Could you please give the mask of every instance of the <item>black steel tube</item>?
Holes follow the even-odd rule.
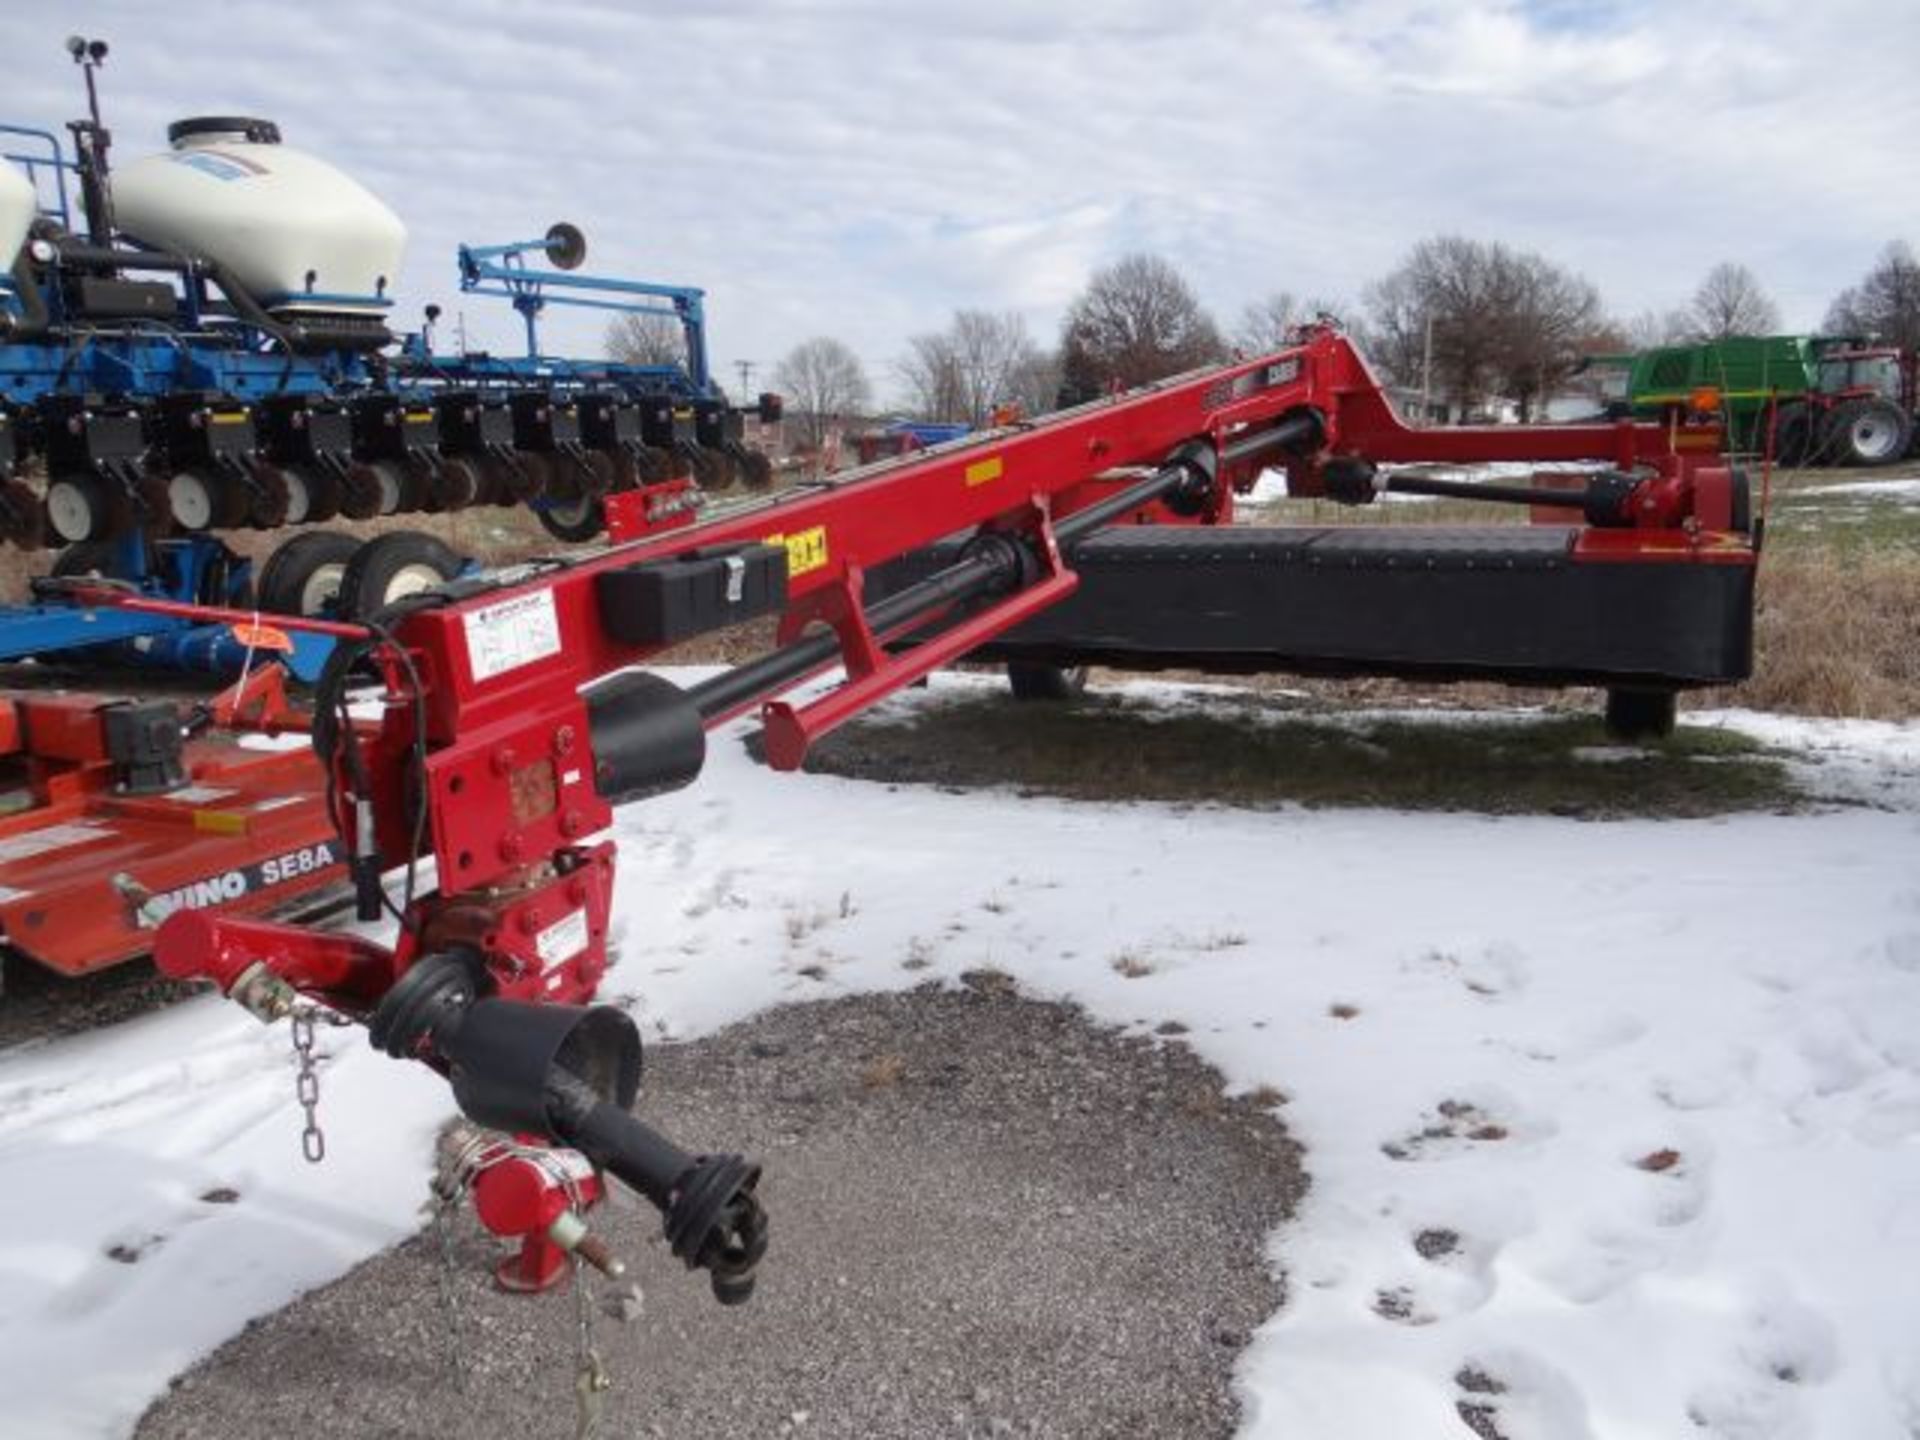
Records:
[[[759,1167],[734,1154],[690,1154],[623,1109],[601,1098],[594,1088],[570,1072],[556,1067],[547,1078],[546,1099],[550,1133],[626,1183],[661,1211],[669,1249],[689,1267],[707,1269],[713,1294],[722,1304],[737,1305],[749,1300],[755,1288],[757,1265],[767,1248],[767,1219],[754,1194],[760,1175]]]
[[[165,271],[190,274],[195,273],[198,263],[188,257],[169,252],[123,250],[104,245],[84,244],[68,239],[57,242],[58,253],[62,262],[83,266],[101,266],[124,269]]]
[[[587,1082],[564,1070],[554,1069],[547,1082],[548,1113],[552,1135],[610,1171],[664,1212],[671,1205],[678,1180],[695,1165],[696,1157],[678,1147],[657,1130],[601,1097]]]
[[[1189,481],[1192,470],[1184,461],[1162,467],[1147,480],[1076,512],[1057,523],[1054,528],[1057,539],[1063,545],[1081,538],[1124,514],[1151,503],[1170,490]]]
[[[1395,475],[1388,478],[1385,488],[1390,492],[1501,503],[1579,506],[1585,500],[1586,488],[1561,490],[1538,487],[1453,481]]]
[[[839,638],[831,633],[812,634],[688,689],[687,693],[705,720],[728,714],[795,683],[836,659],[840,653]],[[870,628],[881,633],[928,610],[982,593],[1001,576],[1001,565],[977,558],[967,559],[873,606],[867,614]]]
[[[829,632],[806,637],[688,689],[687,694],[706,720],[729,714],[802,679],[836,659],[840,653],[838,638]],[[1019,542],[1009,539],[1006,545],[965,559],[875,604],[867,612],[868,625],[876,633],[885,633],[926,613],[1018,582],[1018,557],[1011,547]],[[1058,523],[1055,534],[1064,545],[1149,502],[1189,478],[1189,467],[1182,463],[1166,466],[1149,479],[1094,504]]]

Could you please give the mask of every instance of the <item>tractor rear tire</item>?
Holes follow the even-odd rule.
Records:
[[[457,552],[433,536],[417,531],[395,531],[362,544],[347,562],[340,581],[338,607],[342,619],[367,620],[398,601],[435,588],[458,575],[464,564]]]
[[[1813,438],[1812,418],[1804,404],[1791,404],[1781,407],[1775,424],[1774,439],[1774,463],[1787,468],[1795,468],[1806,465]]]
[[[1089,666],[1066,667],[1035,662],[1009,661],[1007,665],[1008,680],[1013,697],[1019,701],[1035,701],[1058,702],[1074,699],[1083,694],[1087,685]]]
[[[1879,398],[1850,400],[1837,408],[1830,422],[1830,431],[1836,451],[1836,463],[1857,467],[1871,467],[1894,463],[1904,457],[1912,431],[1912,420],[1893,402]]]
[[[329,614],[337,605],[345,569],[363,542],[335,531],[307,531],[290,538],[273,551],[260,571],[256,592],[261,610],[277,614],[317,617]]]
[[[1605,728],[1608,736],[1623,743],[1665,738],[1673,732],[1677,715],[1677,691],[1667,688],[1611,687],[1606,690]]]

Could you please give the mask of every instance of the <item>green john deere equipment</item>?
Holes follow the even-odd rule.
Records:
[[[1658,347],[1627,357],[1598,357],[1615,365],[1628,360],[1624,402],[1626,414],[1651,419],[1677,408],[1719,408],[1726,426],[1729,448],[1761,454],[1770,449],[1782,464],[1887,465],[1905,457],[1915,439],[1915,361],[1912,355],[1854,338],[1785,335],[1760,337],[1731,337],[1703,343]]]

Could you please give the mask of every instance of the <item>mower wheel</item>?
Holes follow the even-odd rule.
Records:
[[[359,547],[346,564],[340,583],[338,607],[343,619],[367,619],[398,601],[435,588],[458,575],[463,563],[459,555],[436,537],[416,531],[396,531],[369,541]]]
[[[1677,691],[1666,688],[1611,687],[1606,690],[1605,730],[1612,739],[1627,742],[1665,738],[1673,732],[1677,713]]]
[[[1012,695],[1018,701],[1063,701],[1073,699],[1085,692],[1090,667],[1084,666],[1066,667],[1034,662],[1009,661],[1007,665],[1007,673]]]
[[[271,613],[313,617],[327,615],[336,604],[347,563],[362,546],[359,540],[335,531],[309,531],[293,537],[274,549],[261,570],[256,591],[260,608]]]

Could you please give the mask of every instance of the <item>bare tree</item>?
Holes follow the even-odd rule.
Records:
[[[1689,305],[1693,337],[1700,340],[1714,340],[1736,335],[1765,335],[1777,331],[1781,322],[1779,310],[1750,269],[1736,262],[1722,262],[1711,269],[1698,287]]]
[[[1132,387],[1223,358],[1226,350],[1217,327],[1173,265],[1156,256],[1134,253],[1096,272],[1087,287],[1070,305],[1063,326],[1061,351],[1062,399],[1069,403],[1095,397],[1113,386]]]
[[[1643,350],[1682,343],[1688,340],[1692,331],[1692,320],[1685,310],[1661,311],[1646,308],[1618,326],[1626,349]]]
[[[907,354],[894,365],[915,414],[926,419],[984,426],[1001,405],[1014,404],[1026,415],[1044,412],[1053,406],[1059,387],[1057,360],[1039,348],[1029,336],[1024,319],[1015,312],[958,311],[946,331],[911,337]]]
[[[801,438],[807,449],[818,450],[835,424],[860,414],[869,403],[870,385],[857,357],[842,341],[821,335],[796,345],[775,367],[774,383],[787,400],[787,414],[799,424]]]
[[[1035,348],[1014,369],[1008,378],[1007,399],[1017,406],[1023,416],[1031,417],[1047,413],[1056,407],[1061,389],[1062,371],[1058,352]]]
[[[678,318],[656,313],[622,313],[608,325],[604,343],[609,357],[622,363],[637,365],[685,365],[687,358],[684,330]]]
[[[1418,243],[1401,265],[1366,290],[1368,350],[1392,379],[1411,388],[1431,382],[1433,394],[1457,414],[1470,413],[1500,389],[1518,402],[1524,419],[1534,404],[1579,364],[1586,338],[1600,326],[1600,298],[1591,283],[1538,255],[1460,236],[1438,236]]]
[[[1862,282],[1843,291],[1830,308],[1824,328],[1829,334],[1868,337],[1911,353],[1920,351],[1920,263],[1905,241],[1890,242]]]
[[[1592,351],[1609,346],[1612,338],[1605,330],[1598,291],[1590,282],[1534,253],[1508,254],[1499,268],[1502,309],[1500,328],[1503,341],[1495,360],[1495,372],[1508,396],[1515,400],[1521,422],[1533,419],[1535,409]]]
[[[1013,312],[992,313],[966,309],[956,314],[950,333],[962,388],[963,419],[976,426],[986,424],[995,408],[1011,402],[1014,377],[1037,351],[1021,316]]]
[[[1234,348],[1242,354],[1254,356],[1286,348],[1293,343],[1295,332],[1302,326],[1322,316],[1337,319],[1343,307],[1323,298],[1311,297],[1299,301],[1290,291],[1281,290],[1245,307],[1233,332],[1232,341]]]
[[[941,332],[910,336],[906,355],[895,362],[895,370],[905,390],[909,409],[920,418],[933,421],[951,421],[960,418],[964,406],[959,362],[949,333]]]

